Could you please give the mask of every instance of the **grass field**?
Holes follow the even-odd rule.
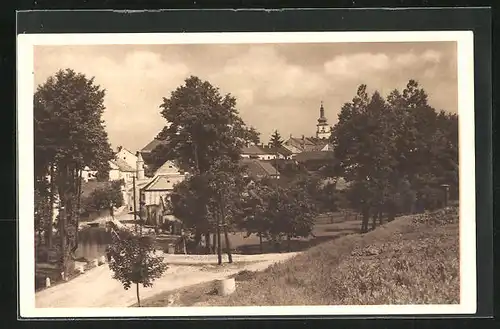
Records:
[[[392,304],[448,304],[459,303],[459,261],[458,208],[448,208],[428,214],[401,217],[366,234],[350,234],[316,246],[284,263],[274,265],[262,272],[245,272],[236,276],[237,291],[229,296],[223,297],[215,295],[213,283],[208,283],[186,288],[176,292],[180,296],[174,306],[222,306],[289,305],[359,305]],[[143,306],[167,306],[165,293],[144,301]]]
[[[299,251],[303,251],[321,243],[341,237],[350,234],[359,232],[360,228],[360,221],[355,216],[351,216],[346,219],[344,214],[338,212],[331,214],[322,214],[316,218],[312,236],[305,238],[292,239],[290,245],[290,251],[294,252]],[[245,233],[241,232],[237,232],[229,235],[231,246],[235,253],[248,254],[255,254],[260,253],[259,238],[255,234],[245,238]],[[265,240],[263,242],[263,253],[272,253],[276,252],[275,247]],[[283,241],[280,251],[283,252],[288,251],[287,241]],[[222,238],[222,247],[225,248],[225,242]]]

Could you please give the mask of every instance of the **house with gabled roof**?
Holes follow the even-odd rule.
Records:
[[[135,168],[137,160],[137,156],[136,153],[129,150],[121,146],[118,146],[117,151],[115,155],[115,159],[125,162],[129,167]]]
[[[129,165],[126,161],[121,158],[116,158],[109,161],[110,168],[109,175],[109,180],[118,180],[123,179],[126,184],[131,182],[133,178],[136,174],[136,168]]]
[[[161,140],[157,138],[155,138],[151,141],[139,151],[144,161],[146,166],[150,166],[152,161],[151,156],[151,154],[155,148],[168,142],[167,140]]]
[[[265,148],[263,144],[259,145],[249,145],[244,147],[241,151],[241,157],[244,158],[255,159],[266,160],[270,160],[276,158],[276,154],[272,152],[269,148]]]
[[[249,177],[255,179],[270,178],[279,179],[280,175],[279,171],[269,162],[264,161],[257,159],[252,159],[244,158],[240,160],[240,164],[245,170],[245,177]]]

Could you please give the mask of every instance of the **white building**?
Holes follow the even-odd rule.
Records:
[[[138,158],[136,154],[121,146],[119,146],[116,153],[115,158],[123,161],[130,167],[135,168]]]

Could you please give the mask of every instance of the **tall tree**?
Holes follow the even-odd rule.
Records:
[[[95,84],[93,78],[88,79],[84,74],[78,73],[70,69],[58,71],[55,75],[48,78],[46,82],[38,87],[34,96],[35,158],[35,166],[38,175],[45,175],[51,167],[60,205],[58,232],[61,238],[61,248],[62,256],[61,263],[64,273],[69,269],[71,252],[75,251],[79,218],[78,212],[81,192],[81,172],[84,167],[105,168],[113,155],[102,120],[105,92],[100,86]]]
[[[384,99],[376,91],[371,97],[367,94],[365,85],[361,85],[358,89],[357,94],[353,101],[344,105],[339,116],[339,121],[334,128],[331,140],[334,147],[335,157],[338,162],[340,174],[350,181],[356,182],[352,190],[361,194],[359,201],[354,203],[362,214],[362,230],[366,232],[370,215],[378,216],[388,194],[387,189],[395,162],[393,150],[395,146],[395,132],[390,121],[391,115]]]
[[[162,115],[169,123],[160,133],[157,138],[166,141],[151,152],[155,166],[160,166],[167,160],[177,160],[181,166],[191,168],[195,172],[203,173],[207,172],[216,160],[222,157],[227,157],[235,162],[239,159],[242,147],[248,142],[258,140],[258,134],[255,130],[247,126],[241,118],[236,107],[236,100],[231,94],[221,95],[218,88],[213,86],[209,81],[202,81],[199,77],[191,76],[185,80],[185,84],[173,91],[169,98],[165,98],[160,106]]]
[[[246,188],[242,195],[242,202],[241,213],[238,218],[238,227],[246,232],[247,237],[253,234],[257,235],[259,238],[259,242],[260,252],[263,253],[263,239],[268,237],[273,218],[273,212],[269,205],[270,196],[273,194],[274,188],[261,179],[256,181],[252,181]]]
[[[197,77],[191,76],[185,80],[185,84],[179,87],[171,93],[170,98],[164,98],[161,107],[161,113],[169,124],[159,133],[158,138],[164,142],[152,151],[152,156],[155,166],[159,166],[167,160],[174,160],[182,167],[191,168],[191,172],[200,177],[198,181],[199,186],[192,190],[189,198],[178,198],[186,200],[197,199],[196,213],[198,217],[195,222],[197,234],[204,234],[209,242],[210,222],[225,217],[219,213],[224,210],[220,208],[221,196],[209,193],[209,198],[193,195],[199,193],[205,193],[210,188],[209,184],[210,176],[219,171],[215,176],[222,175],[226,168],[219,167],[221,163],[230,163],[233,167],[239,162],[242,147],[249,142],[254,142],[258,141],[259,136],[256,130],[247,126],[241,118],[236,108],[236,99],[229,94],[221,95],[218,88],[214,86],[207,81],[203,81]],[[183,191],[185,196],[189,195],[185,189],[190,187],[186,184]],[[225,174],[232,174],[231,170]],[[220,228],[217,223],[215,229]],[[215,204],[219,206],[210,207]]]
[[[282,139],[280,134],[276,129],[271,136],[270,145],[270,146],[275,148],[280,147],[282,146],[284,141]]]

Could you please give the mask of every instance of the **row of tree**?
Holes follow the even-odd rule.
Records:
[[[368,94],[366,85],[361,85],[352,101],[344,104],[339,115],[339,121],[334,127],[331,139],[333,145],[336,162],[333,172],[335,176],[341,176],[351,183],[348,195],[351,206],[362,214],[362,230],[367,231],[369,218],[373,218],[372,226],[386,214],[390,220],[398,213],[404,213],[434,208],[440,205],[443,198],[443,184],[449,185],[451,196],[456,198],[458,194],[458,115],[436,110],[428,104],[428,96],[415,80],[410,80],[403,91],[393,90],[385,100],[377,90],[372,95]]]

